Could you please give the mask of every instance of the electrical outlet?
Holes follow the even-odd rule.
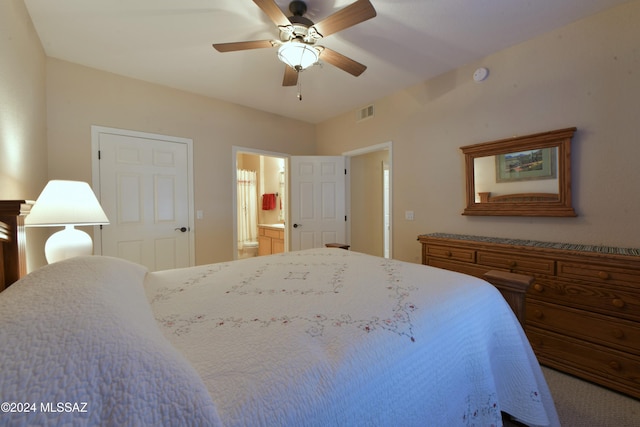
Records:
[[[409,221],[413,221],[414,219],[414,212],[412,211],[405,211],[405,219]]]

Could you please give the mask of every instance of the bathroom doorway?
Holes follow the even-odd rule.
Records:
[[[236,259],[250,258],[255,256],[281,252],[285,250],[286,240],[285,235],[286,231],[285,226],[287,208],[285,198],[286,194],[286,178],[287,156],[277,153],[272,153],[234,146],[233,153],[236,167],[234,171],[234,201],[236,208],[236,214],[234,220],[234,255]]]

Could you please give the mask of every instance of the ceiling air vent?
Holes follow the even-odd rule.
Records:
[[[368,106],[367,106],[359,110],[358,109],[356,121],[358,122],[363,120],[368,119],[374,116],[374,108],[373,104]]]

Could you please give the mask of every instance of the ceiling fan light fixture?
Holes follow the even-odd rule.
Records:
[[[308,68],[318,62],[319,56],[318,50],[304,43],[297,41],[291,41],[283,44],[278,50],[278,56],[279,60],[298,71]]]

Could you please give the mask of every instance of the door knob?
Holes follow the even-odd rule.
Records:
[[[293,227],[296,228],[300,227],[303,225],[295,223],[294,222]]]
[[[180,231],[184,233],[185,232],[189,230],[189,228],[187,227],[181,227],[179,228],[175,228],[176,231]]]

